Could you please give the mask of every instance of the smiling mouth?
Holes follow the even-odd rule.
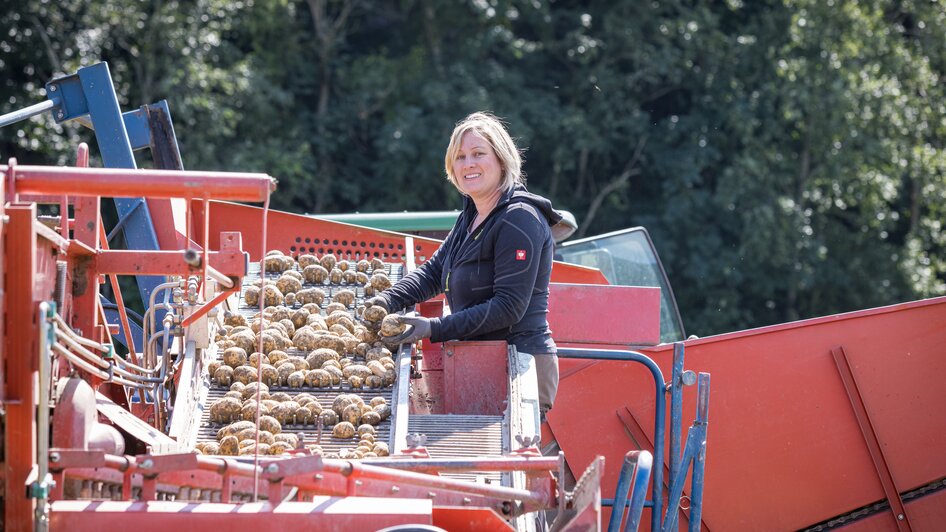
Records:
[[[471,174],[464,176],[464,179],[470,180],[468,179],[474,179],[479,177],[482,175],[479,173],[474,173],[476,174]]]

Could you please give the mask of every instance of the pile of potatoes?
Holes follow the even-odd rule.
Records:
[[[284,305],[290,307],[312,303],[320,306],[327,294],[317,286],[330,285],[363,286],[367,298],[393,285],[384,270],[385,265],[380,259],[374,258],[370,261],[363,259],[352,265],[347,261],[340,261],[332,254],[323,255],[320,259],[312,255],[300,255],[297,260],[285,255],[280,250],[269,251],[264,259],[265,272],[280,274],[275,283],[269,282],[262,288],[262,281],[258,280],[245,289],[244,298],[246,304],[253,307],[259,306],[261,296],[265,307]],[[347,307],[353,307],[355,300],[355,291],[343,289],[333,293],[332,300],[343,304]],[[306,289],[304,284],[317,285]]]
[[[356,394],[339,394],[330,408],[323,408],[318,399],[307,393],[302,393],[292,396],[284,392],[270,393],[265,384],[258,387],[256,383],[245,385],[236,381],[223,398],[216,401],[209,410],[212,423],[227,424],[217,432],[217,443],[204,443],[196,447],[202,454],[231,455],[255,454],[256,448],[256,438],[257,426],[254,422],[259,407],[259,453],[278,455],[293,449],[300,449],[303,443],[301,435],[282,433],[283,427],[289,425],[313,425],[331,428],[333,437],[340,439],[352,439],[357,437],[361,440],[359,448],[368,440],[367,450],[362,449],[359,457],[386,456],[388,451],[386,444],[374,442],[375,426],[391,416],[391,408],[383,397],[375,397],[367,403]],[[322,453],[321,446],[309,446],[311,452]],[[259,406],[256,400],[258,393],[260,400]]]

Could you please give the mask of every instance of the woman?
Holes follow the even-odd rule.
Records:
[[[555,346],[546,320],[554,243],[550,227],[561,220],[561,215],[552,208],[549,200],[528,192],[523,183],[519,150],[499,119],[487,113],[474,113],[459,122],[453,132],[445,156],[446,176],[465,198],[463,211],[445,241],[429,260],[388,289],[369,301],[391,310],[402,309],[444,292],[452,313],[444,318],[400,317],[401,323],[409,325],[407,331],[391,341],[412,343],[428,337],[435,342],[454,340],[504,340],[516,346],[518,352],[534,355],[538,377],[540,409],[543,417],[552,406],[558,385],[558,367]]]

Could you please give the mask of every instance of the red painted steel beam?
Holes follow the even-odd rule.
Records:
[[[33,166],[18,165],[6,172],[8,184],[15,193],[23,194],[116,197],[184,198],[210,198],[222,200],[262,202],[275,188],[275,180],[266,174],[250,173],[155,170],[142,170]]]
[[[906,511],[878,437],[873,427],[870,414],[859,390],[858,384],[849,360],[842,345],[831,349],[831,353],[842,381],[872,460],[878,477],[890,506],[890,510],[895,518],[898,529],[902,532],[907,532],[912,530],[909,517]]]
[[[317,497],[308,502],[286,502],[275,505],[268,503],[240,503],[234,504],[155,501],[143,502],[81,501],[57,501],[52,504],[50,515],[50,529],[77,532],[96,532],[118,528],[125,530],[173,530],[177,532],[205,532],[209,530],[319,530],[372,531],[389,526],[415,524],[432,524],[432,505],[429,500],[417,499],[410,500],[396,499],[348,497]]]
[[[103,250],[97,253],[95,267],[98,274],[137,275],[199,274],[202,270],[199,266],[195,267],[185,263],[183,251]],[[232,251],[209,252],[209,262],[214,269],[227,276],[241,277],[245,275],[247,270],[247,261],[245,253]]]
[[[5,457],[4,462],[4,526],[11,530],[32,530],[35,504],[26,494],[26,481],[36,462],[37,445],[36,408],[34,397],[36,393],[37,356],[39,329],[35,320],[38,309],[33,297],[37,242],[33,224],[36,214],[35,204],[13,204],[5,208],[9,221],[5,229],[6,237],[4,256],[6,295],[4,299],[4,348],[6,389],[3,400],[6,410],[4,440]]]

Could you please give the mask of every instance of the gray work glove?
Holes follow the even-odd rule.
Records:
[[[387,301],[383,297],[379,296],[375,296],[368,299],[364,302],[365,307],[378,306],[384,309],[386,312],[390,313]]]
[[[429,319],[421,316],[398,316],[398,323],[409,326],[403,333],[386,339],[387,342],[399,344],[404,343],[414,343],[419,340],[431,337],[431,327]]]

